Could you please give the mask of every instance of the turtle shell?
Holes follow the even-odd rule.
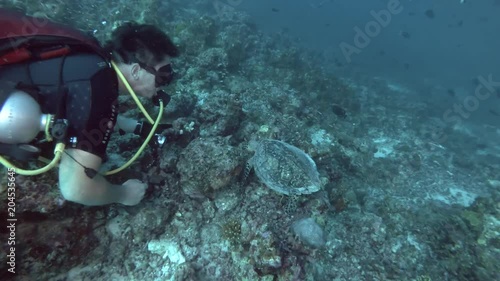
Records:
[[[317,170],[316,165],[308,154],[296,147],[281,141],[273,140],[261,140],[256,148],[255,153],[251,160],[252,165],[258,178],[270,188],[279,193],[287,195],[293,195],[310,194],[320,190],[320,183],[319,174]]]

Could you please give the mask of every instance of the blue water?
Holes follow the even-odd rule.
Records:
[[[461,5],[460,0],[446,1],[404,1],[399,1],[400,13],[391,15],[391,21],[375,36],[371,37],[370,43],[357,54],[352,55],[349,67],[366,74],[385,77],[412,84],[418,89],[425,84],[438,84],[445,88],[462,88],[469,93],[474,91],[475,86],[471,81],[478,76],[492,75],[495,81],[500,81],[500,36],[498,36],[500,28],[500,1],[466,1]],[[363,30],[369,22],[374,20],[371,12],[379,12],[387,9],[389,1],[342,0],[274,1],[255,0],[257,1],[242,1],[237,8],[249,13],[257,23],[259,27],[268,32],[279,32],[286,29],[289,34],[298,38],[304,46],[318,51],[345,64],[349,64],[343,55],[340,46],[343,41],[354,46],[355,26]],[[491,124],[499,121],[497,116],[493,117],[479,113],[472,118]],[[434,18],[426,17],[425,12],[431,8],[434,13]],[[402,37],[400,32],[408,32],[409,38]],[[490,105],[494,108],[500,108],[499,102]],[[278,12],[272,11],[274,7]]]

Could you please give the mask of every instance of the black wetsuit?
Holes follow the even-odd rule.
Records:
[[[91,53],[76,53],[61,57],[0,67],[0,82],[7,82],[12,85],[37,89],[40,104],[43,113],[56,114],[58,110],[59,97],[63,97],[62,105],[62,115],[68,122],[68,127],[66,139],[66,148],[75,148],[83,150],[98,156],[104,158],[107,145],[114,126],[116,122],[117,113],[118,83],[116,74],[107,61],[97,54]],[[62,88],[65,94],[59,94]],[[20,108],[20,114],[22,114],[22,108]]]

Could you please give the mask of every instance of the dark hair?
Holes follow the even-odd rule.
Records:
[[[162,60],[167,56],[172,57],[176,57],[179,55],[179,51],[169,37],[157,27],[153,25],[144,24],[140,24],[133,22],[128,22],[115,29],[112,34],[111,40],[106,43],[105,48],[108,52],[112,53],[113,58],[119,62],[128,63],[139,62],[152,65]]]

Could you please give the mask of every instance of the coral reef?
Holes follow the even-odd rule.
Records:
[[[173,0],[101,1],[4,1],[11,7],[16,6],[32,14],[71,24],[93,33],[102,43],[117,25],[128,20],[159,24],[181,48],[183,55],[172,63],[179,75],[174,83],[165,89],[172,97],[164,119],[182,134],[171,139],[158,151],[148,148],[134,166],[109,179],[119,184],[133,175],[151,184],[142,203],[131,208],[116,205],[88,208],[61,200],[54,171],[38,177],[18,177],[17,212],[21,225],[16,231],[19,279],[28,280],[306,280],[498,280],[500,195],[498,188],[499,153],[497,148],[457,127],[445,126],[433,116],[431,106],[412,95],[404,95],[388,81],[324,69],[324,57],[304,49],[284,33],[269,36],[261,33],[251,21],[233,5],[236,1],[187,1]],[[321,191],[310,195],[284,197],[271,190],[251,175],[246,183],[240,182],[245,160],[251,156],[245,148],[249,141],[266,138],[282,140],[303,150],[315,160],[323,186]],[[113,138],[109,146],[107,168],[124,163],[142,142],[129,135]],[[119,112],[134,118],[141,118],[130,97],[121,96]],[[449,139],[438,144],[431,136],[436,126],[442,126]],[[7,256],[0,252],[0,279],[8,281],[5,268]],[[0,237],[5,242],[7,233],[2,229]],[[148,110],[157,110],[146,100]],[[0,217],[7,218],[3,208]]]
[[[192,141],[183,151],[177,164],[177,168],[180,176],[180,184],[183,190],[188,196],[196,198],[202,196],[213,198],[215,193],[229,186],[231,182],[235,180],[242,169],[238,148],[232,147],[228,142],[227,138],[217,137],[210,137],[208,138],[198,138]]]

